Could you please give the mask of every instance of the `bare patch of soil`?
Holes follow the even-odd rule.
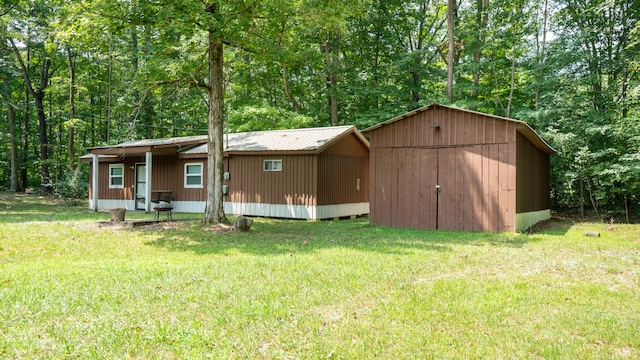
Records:
[[[571,226],[575,221],[569,217],[559,216],[555,214],[550,219],[538,222],[531,227],[526,232],[531,234],[535,233],[542,232],[549,230],[560,229],[565,229]]]

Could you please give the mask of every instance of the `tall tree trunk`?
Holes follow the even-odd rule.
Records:
[[[584,181],[583,176],[581,171],[580,177],[580,181],[579,179],[580,185],[580,213],[581,217],[584,217],[585,215],[585,202],[584,185]]]
[[[541,87],[541,83],[543,80],[543,67],[545,59],[545,54],[546,36],[547,28],[548,6],[548,0],[544,0],[543,22],[542,39],[540,55],[539,64],[538,82],[536,86],[535,99],[535,109],[537,110],[539,107],[539,98]]]
[[[105,111],[105,126],[103,136],[103,140],[106,145],[110,139],[110,134],[112,105],[112,101],[113,75],[112,76],[113,70],[112,40],[110,36],[109,45],[109,51],[107,67],[107,89]]]
[[[26,81],[24,82],[24,96],[22,134],[22,159],[20,167],[20,189],[26,189],[28,185],[28,171],[27,167],[29,154],[29,138],[28,134],[30,129],[29,125],[30,95]],[[29,43],[27,39],[25,58],[26,57],[25,65],[27,73],[29,72],[30,62],[30,54]]]
[[[325,61],[327,72],[327,77],[326,84],[328,95],[328,103],[330,111],[330,124],[337,124],[339,120],[338,115],[338,102],[335,92],[337,84],[338,57],[339,53],[338,46],[339,36],[329,33],[326,37],[326,42],[321,46],[322,50],[325,54]]]
[[[74,92],[75,84],[75,69],[73,61],[73,57],[70,48],[67,48],[67,57],[69,72],[69,146],[69,166],[72,171],[75,166],[75,127],[74,123],[75,115],[75,101],[74,97],[75,91]]]
[[[223,54],[224,46],[221,36],[210,29],[208,36],[209,44],[208,58],[209,72],[208,76],[209,84],[207,91],[208,95],[208,149],[207,172],[207,195],[206,206],[203,219],[205,224],[228,223],[224,211],[224,204],[222,190],[223,170],[223,136],[224,112],[223,65]],[[210,11],[216,11],[215,8]]]
[[[411,91],[412,104],[411,107],[414,108],[418,108],[420,100],[421,100],[420,93],[420,86],[421,80],[420,75],[417,71],[413,71],[409,73],[411,73],[413,85],[414,87]]]
[[[482,52],[484,45],[485,37],[484,33],[488,22],[488,12],[489,0],[476,0],[477,11],[476,16],[477,29],[476,30],[476,44],[477,48],[474,50],[473,57],[473,61],[475,65],[475,68],[472,75],[472,86],[470,94],[473,100],[477,100],[478,94],[478,90],[480,79],[480,68],[479,64],[481,59]],[[476,105],[475,104],[471,106],[475,109]]]
[[[7,112],[9,124],[10,132],[10,191],[19,191],[18,178],[18,160],[17,156],[16,133],[16,117],[15,110],[12,104],[8,100],[7,105]]]
[[[50,181],[50,176],[48,160],[49,160],[49,150],[48,152],[49,145],[47,131],[47,124],[46,115],[44,109],[44,98],[45,94],[44,91],[39,91],[34,94],[34,98],[39,126],[40,151],[41,171],[41,184],[46,187]]]
[[[510,116],[510,112],[513,99],[513,95],[515,87],[515,52],[516,48],[515,43],[512,48],[511,68],[510,81],[510,90],[507,107],[505,113],[505,117],[509,118]]]
[[[283,64],[283,80],[285,93],[288,99],[291,103],[293,107],[293,109],[296,113],[299,112],[299,105],[295,99],[291,94],[288,86],[287,71],[286,64]]]
[[[455,24],[455,14],[456,0],[448,0],[447,11],[447,21],[448,27],[447,31],[448,37],[447,70],[447,97],[449,102],[453,102],[453,89],[454,67],[455,36],[454,28]]]
[[[13,39],[9,39],[15,55],[19,63],[27,89],[34,98],[39,124],[40,155],[41,167],[41,184],[45,185],[45,190],[47,190],[50,179],[48,159],[48,149],[47,122],[44,105],[45,90],[49,84],[51,60],[47,58],[42,59],[40,67],[40,83],[38,89],[35,89],[30,79],[28,69],[20,52]]]

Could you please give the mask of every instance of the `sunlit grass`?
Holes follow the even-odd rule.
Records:
[[[80,208],[49,207],[44,200],[12,205],[11,196],[2,199],[19,213],[38,214],[29,220],[0,221],[0,358],[320,358],[353,359],[378,358],[495,358],[603,359],[640,357],[639,310],[640,226],[558,222],[552,227],[533,235],[421,231],[372,227],[366,219],[315,222],[257,219],[249,233],[223,232],[205,227],[197,220],[166,223],[133,229],[98,226],[94,221],[108,219],[108,214],[93,213]],[[601,231],[600,238],[584,237],[584,231]],[[5,208],[6,218],[18,217]]]

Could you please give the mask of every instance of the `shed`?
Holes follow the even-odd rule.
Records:
[[[353,125],[318,128],[232,133],[225,136],[224,153],[224,209],[226,214],[303,219],[324,219],[369,214],[369,143]],[[153,191],[171,191],[174,212],[203,212],[206,204],[207,136],[130,141],[116,145],[90,148],[91,154],[83,156],[81,160],[98,164],[97,171],[95,165],[91,179],[89,206],[95,210],[120,207],[150,211],[154,206],[148,202]]]
[[[524,231],[537,222],[550,218],[550,155],[555,152],[529,125],[522,121],[436,104],[423,107],[363,130],[363,134],[369,138],[371,163],[370,221],[375,225],[405,228],[480,231]]]

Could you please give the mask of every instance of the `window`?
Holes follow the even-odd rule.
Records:
[[[264,163],[264,171],[282,171],[282,160],[265,160]]]
[[[186,163],[185,166],[185,175],[184,188],[203,188],[203,163]]]
[[[110,164],[109,167],[109,188],[124,188],[124,164]]]

